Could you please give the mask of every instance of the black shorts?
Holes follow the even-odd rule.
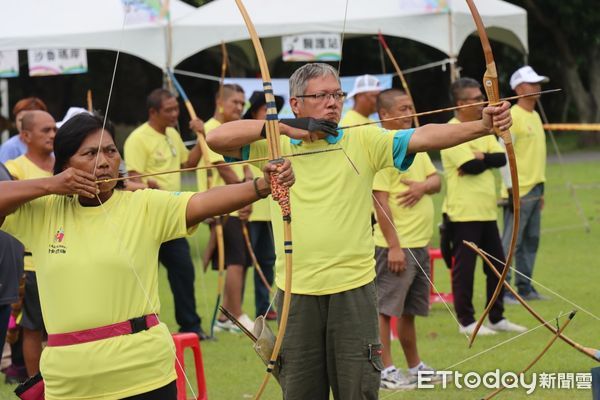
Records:
[[[251,261],[242,231],[242,225],[240,220],[238,217],[231,216],[223,218],[223,231],[224,241],[225,269],[230,265],[241,265],[248,268],[251,264]],[[212,260],[212,270],[218,270],[218,246],[213,253]]]
[[[22,316],[20,324],[22,327],[31,330],[40,331],[44,331],[45,327],[42,315],[38,289],[36,275],[35,271],[25,271],[25,290],[23,303]]]

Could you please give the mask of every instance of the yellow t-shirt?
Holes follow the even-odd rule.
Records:
[[[383,129],[369,126],[346,131],[336,144],[328,144],[324,139],[311,143],[292,144],[289,137],[281,136],[281,154],[294,154],[332,148],[343,148],[360,173],[356,173],[342,151],[290,158],[295,172],[296,181],[291,191],[293,258],[293,283],[292,292],[298,294],[323,295],[341,292],[362,286],[372,281],[375,277],[373,250],[374,246],[370,218],[372,206],[372,191],[373,179],[377,171],[394,165],[393,154],[394,135]],[[276,249],[277,286],[283,288],[285,279],[283,237],[283,223],[278,203],[270,201]],[[406,156],[406,150],[413,131],[400,132],[401,144],[399,153],[396,159],[401,161],[404,168],[409,167],[413,156]],[[268,157],[268,147],[265,139],[250,144],[249,158]]]
[[[462,164],[475,159],[474,152],[493,153],[501,153],[505,151],[493,135],[488,135],[441,151],[441,158],[447,183],[446,192],[442,209],[449,217],[452,222],[483,221],[497,221],[497,205],[495,179],[492,170],[488,169],[481,173],[476,175],[467,174],[460,176],[458,169]],[[457,119],[453,118],[448,123],[461,123]]]
[[[23,155],[15,159],[7,161],[5,165],[11,175],[14,179],[19,180],[36,179],[49,177],[53,175],[52,172],[41,169],[24,155]],[[35,271],[33,256],[28,255],[24,257],[24,270],[29,271]],[[28,248],[24,249],[28,253],[32,253]]]
[[[36,254],[38,286],[43,317],[48,334],[64,333],[99,327],[158,312],[160,308],[158,292],[158,253],[160,243],[187,235],[193,231],[186,228],[185,215],[187,204],[193,193],[168,192],[157,190],[142,190],[134,192],[115,191],[111,198],[100,207],[84,207],[79,204],[77,196],[45,196],[23,205],[14,213],[8,216],[1,228],[27,245]],[[43,350],[40,367],[45,380],[45,395],[47,400],[94,399],[120,399],[162,387],[175,379],[173,341],[166,325],[162,323],[145,331],[82,344],[58,347],[47,347]]]
[[[128,171],[135,171],[141,174],[161,172],[171,170],[181,169],[181,164],[187,162],[189,151],[185,146],[179,134],[174,128],[168,127],[164,135],[152,128],[148,123],[144,123],[133,131],[125,141],[124,150],[125,161]],[[162,190],[177,191],[181,190],[181,172],[167,174],[154,176],[148,178],[156,181]],[[147,178],[142,180],[146,182]]]
[[[203,192],[207,190],[207,174],[210,173],[212,177],[212,181],[211,185],[215,188],[215,184],[218,180],[222,181],[217,169],[212,169],[208,170],[204,169],[202,170],[197,170],[196,174],[198,190],[199,192]],[[205,132],[207,133],[221,125],[219,121],[214,118],[210,118],[204,125]],[[208,158],[210,163],[220,163],[224,162],[223,156],[213,151],[209,148],[210,154],[209,152]],[[201,166],[205,165],[204,156],[203,154],[198,165]]]
[[[511,115],[513,120],[513,124],[510,130],[513,136],[513,145],[516,157],[519,182],[519,187],[520,195],[523,196],[530,192],[532,188],[538,184],[546,181],[545,173],[546,165],[546,143],[544,129],[539,114],[535,111],[530,112],[515,104],[511,109]],[[506,198],[508,195],[505,187],[503,183],[502,192],[502,196]]]
[[[349,110],[343,117],[338,125],[342,127],[345,126],[352,126],[370,122],[374,122],[370,118],[366,117],[354,110]],[[352,128],[355,129],[357,128]],[[354,131],[349,131],[352,132]]]
[[[207,190],[207,170],[197,170],[197,182],[199,191],[202,192]],[[216,168],[210,169],[212,176],[212,187],[226,186],[226,184]],[[210,132],[221,125],[221,123],[213,117],[206,122],[204,127],[207,137],[210,133]],[[215,152],[210,148],[209,161],[212,163],[224,163],[225,161],[223,156]],[[243,165],[238,164],[230,166],[240,181],[244,181],[244,174]],[[235,211],[228,214],[234,216],[238,216],[238,212]],[[204,165],[204,161],[201,157],[198,165]]]
[[[375,177],[372,190],[378,191],[389,192],[388,204],[392,213],[392,217],[400,241],[400,245],[404,248],[415,248],[427,246],[431,239],[433,232],[434,209],[431,196],[425,194],[413,207],[409,208],[399,205],[397,196],[409,189],[401,180],[405,179],[420,182],[425,181],[429,176],[437,172],[427,153],[417,153],[411,166],[406,172],[401,172],[394,168],[388,168],[378,172]],[[389,247],[378,223],[374,227],[374,237],[375,245],[379,247]]]
[[[270,207],[270,203],[272,200],[271,196],[266,197],[268,198],[258,200],[252,204],[252,212],[249,218],[249,221],[271,221]],[[260,169],[253,165],[249,165],[251,171],[254,177],[263,177],[264,175]]]

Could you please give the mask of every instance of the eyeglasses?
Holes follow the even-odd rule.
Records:
[[[341,92],[327,93],[320,93],[314,94],[298,95],[293,97],[302,98],[312,98],[316,100],[318,102],[324,102],[332,98],[337,102],[343,102],[348,94],[344,92],[339,91]]]

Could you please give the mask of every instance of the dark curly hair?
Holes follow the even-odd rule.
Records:
[[[54,175],[60,174],[64,170],[70,159],[78,150],[86,138],[104,127],[105,133],[110,135],[115,141],[115,130],[113,124],[108,120],[104,121],[104,117],[98,114],[81,113],[74,116],[64,123],[57,131],[54,141],[54,152],[55,158],[54,171]],[[124,185],[122,181],[118,181],[117,188],[122,188]]]

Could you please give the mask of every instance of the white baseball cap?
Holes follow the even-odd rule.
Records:
[[[70,107],[67,112],[63,120],[56,122],[57,129],[58,128],[59,128],[66,122],[73,117],[78,114],[85,113],[91,114],[90,112],[83,108],[79,107]]]
[[[371,92],[375,91],[378,92],[382,91],[379,80],[374,76],[366,74],[358,77],[355,81],[353,89],[348,96],[349,99],[360,93]]]
[[[510,79],[510,85],[513,90],[521,83],[545,83],[549,82],[549,77],[545,76],[538,75],[531,66],[523,66],[513,73]]]

